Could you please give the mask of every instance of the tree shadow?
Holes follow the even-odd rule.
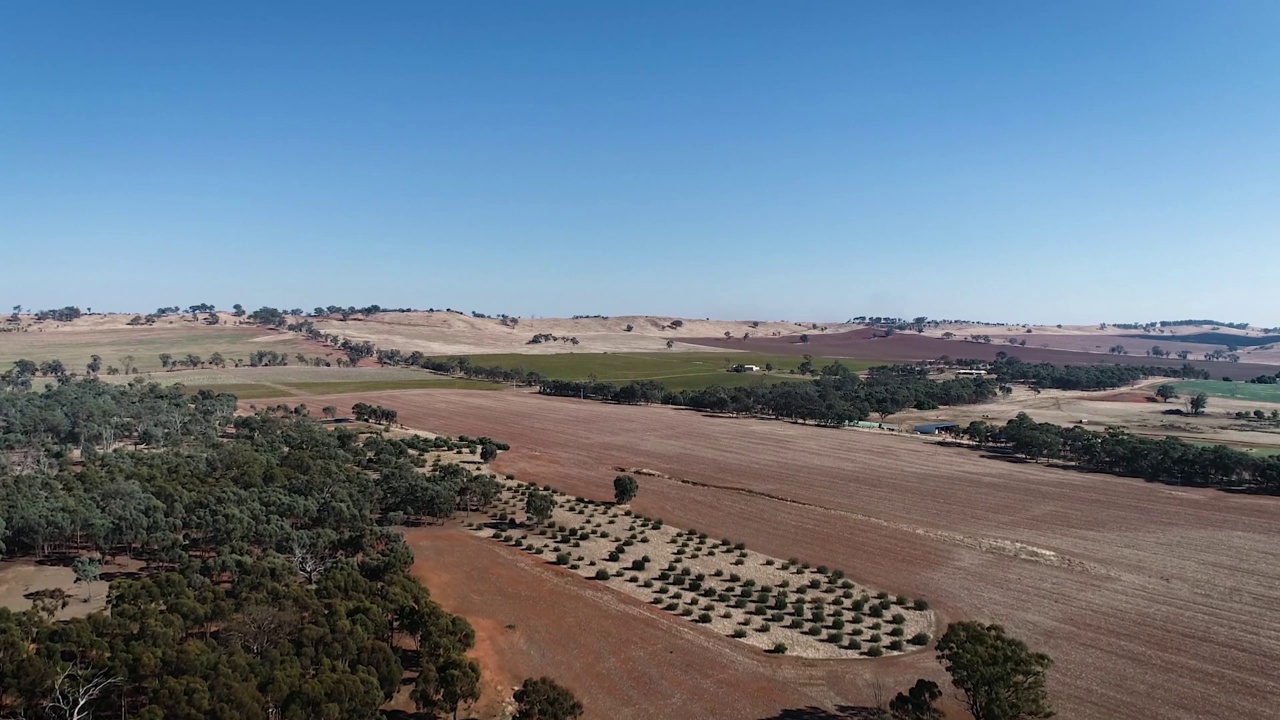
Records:
[[[758,720],[875,720],[881,716],[880,710],[874,707],[842,705],[832,709],[828,709],[811,706],[800,708],[785,709],[775,715],[768,716]]]

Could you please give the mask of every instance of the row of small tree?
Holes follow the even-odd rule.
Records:
[[[994,426],[982,421],[973,421],[961,433],[977,443],[1035,460],[1050,459],[1075,464],[1087,469],[1171,484],[1245,489],[1268,494],[1280,494],[1280,457],[1261,457],[1221,445],[1208,446],[1191,444],[1173,436],[1158,440],[1137,436],[1112,427],[1105,432],[1095,432],[1080,426],[1063,427],[1052,423],[1038,423],[1024,412],[1002,426]]]

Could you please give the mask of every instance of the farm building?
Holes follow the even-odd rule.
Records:
[[[736,372],[755,372],[760,371],[760,367],[756,365],[746,364],[742,364],[734,366],[733,370]]]
[[[932,423],[916,425],[914,428],[914,433],[925,435],[936,435],[940,433],[948,433],[953,432],[958,429],[958,425],[954,423],[941,422],[939,423]]]

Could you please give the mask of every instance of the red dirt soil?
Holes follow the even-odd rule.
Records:
[[[888,687],[907,687],[922,675],[938,675],[931,651],[873,661],[821,661],[770,655],[697,627],[631,598],[453,525],[412,530],[406,537],[417,558],[413,571],[445,609],[466,616],[476,629],[477,644],[472,656],[482,665],[483,692],[474,714],[493,718],[523,679],[547,674],[571,689],[586,706],[585,720],[676,718],[740,719],[776,717],[781,710],[844,705],[848,698],[870,698],[873,672]]]
[[[809,354],[818,357],[839,357],[892,363],[936,359],[944,355],[954,359],[963,358],[994,360],[999,352],[1014,355],[1028,362],[1047,362],[1061,365],[1114,364],[1180,367],[1186,362],[1209,372],[1212,378],[1230,377],[1235,380],[1251,379],[1260,375],[1274,375],[1277,368],[1273,365],[1169,359],[1129,355],[1114,355],[1033,347],[1033,336],[1027,336],[1029,345],[1025,347],[994,343],[977,343],[959,340],[948,340],[909,333],[898,333],[884,338],[882,331],[863,328],[842,333],[810,335],[810,343],[801,343],[794,337],[765,337],[748,339],[694,338],[680,341],[689,344],[753,352],[800,355]]]
[[[641,475],[637,512],[747,544],[760,552],[842,568],[855,580],[896,593],[925,597],[946,617],[999,622],[1057,661],[1050,675],[1050,694],[1062,718],[1269,718],[1280,687],[1280,501],[1000,461],[915,438],[748,419],[709,419],[697,413],[667,407],[628,407],[512,392],[404,391],[288,401],[346,406],[357,400],[395,408],[405,425],[452,434],[491,435],[513,445],[494,464],[498,470],[594,499],[609,499],[615,467],[650,468],[687,482]],[[785,708],[869,703],[868,679],[883,672],[900,689],[916,674],[939,678],[928,652],[905,657],[922,665],[908,670],[877,660],[831,670],[775,665],[730,641],[622,609],[623,598],[582,602],[583,589],[563,590],[527,557],[507,558],[481,540],[456,539],[451,550],[424,554],[424,578],[451,610],[518,625],[514,639],[489,638],[511,676],[541,672],[557,675],[589,699],[595,717],[769,717]],[[688,707],[677,713],[665,702],[667,686]],[[615,627],[604,619],[633,618]]]

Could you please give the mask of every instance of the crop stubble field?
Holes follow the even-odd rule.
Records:
[[[704,417],[694,412],[658,407],[624,407],[514,393],[433,391],[384,393],[329,399],[340,407],[358,400],[395,408],[406,425],[454,434],[489,435],[513,444],[495,463],[498,470],[586,497],[608,499],[615,468],[650,469],[667,477],[642,476],[635,510],[677,525],[742,540],[761,552],[844,568],[857,582],[930,599],[942,617],[998,621],[1056,659],[1050,690],[1062,717],[1087,718],[1271,717],[1280,645],[1280,507],[1274,499],[1145,484],[1140,481],[985,459],[975,452],[871,432],[834,431],[770,421]],[[928,653],[850,664],[748,655],[730,639],[699,636],[618,598],[550,607],[519,598],[597,593],[568,587],[552,568],[530,567],[518,551],[500,547],[484,549],[443,532],[460,552],[425,552],[424,578],[445,603],[471,596],[453,608],[497,628],[485,640],[500,666],[562,674],[598,709],[591,717],[664,717],[663,697],[639,697],[600,676],[630,667],[672,683],[704,677],[705,689],[689,685],[677,694],[691,717],[773,717],[784,708],[867,704],[875,676],[902,688],[918,675],[943,679]],[[601,636],[582,632],[584,615],[596,623],[612,617],[607,651],[593,650]],[[505,624],[542,638],[507,642]],[[496,570],[491,577],[472,564],[472,552]],[[603,652],[611,660],[605,667],[586,660]],[[669,650],[655,668],[655,645]]]

